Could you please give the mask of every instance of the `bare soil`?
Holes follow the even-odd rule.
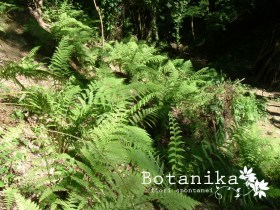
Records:
[[[28,54],[32,47],[27,41],[24,36],[24,25],[20,23],[15,21],[7,16],[2,17],[1,16],[5,32],[0,33],[0,68],[9,62],[14,61],[19,61]],[[8,103],[6,99],[9,92],[11,97],[12,96],[21,92],[21,88],[12,81],[6,80],[0,78],[0,128],[4,129],[8,126],[14,126],[18,124],[18,121],[12,117],[14,110],[21,108],[17,107],[12,104],[13,103]],[[53,81],[47,78],[43,80],[36,80],[24,77],[25,76],[18,76],[17,79],[24,87],[40,86],[49,87],[53,85]]]
[[[280,142],[280,92],[267,91],[265,90],[255,89],[254,92],[257,97],[261,97],[267,100],[266,107],[267,114],[267,118],[262,121],[258,122],[258,124],[260,128],[263,132],[262,132],[264,137],[268,137],[277,140],[279,144]]]

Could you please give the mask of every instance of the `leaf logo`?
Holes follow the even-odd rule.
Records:
[[[259,196],[259,198],[266,197],[266,195],[265,191],[269,189],[269,187],[267,187],[268,183],[263,180],[260,183],[258,180],[255,173],[253,173],[253,169],[251,167],[248,171],[248,168],[245,166],[243,170],[240,170],[240,174],[239,178],[245,181],[245,183],[244,183],[247,187],[247,188],[251,189],[248,193],[244,194],[240,193],[240,189],[242,188],[238,188],[236,189],[229,186],[217,187],[216,185],[216,189],[215,196],[217,199],[222,199],[222,194],[218,192],[222,189],[225,188],[228,190],[232,190],[236,192],[235,198],[239,198],[241,196],[246,196],[252,192],[254,192],[254,196]]]

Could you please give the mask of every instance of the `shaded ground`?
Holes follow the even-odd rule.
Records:
[[[0,67],[6,63],[10,61],[18,61],[27,55],[34,46],[30,46],[30,43],[25,39],[24,32],[24,25],[13,20],[13,19],[6,17],[0,17],[4,19],[2,20],[5,32],[0,32]],[[12,126],[18,123],[13,117],[12,119],[13,111],[18,108],[6,101],[7,94],[5,93],[10,93],[10,96],[17,94],[21,91],[21,88],[11,81],[4,80],[0,78],[0,128],[6,127],[6,125]],[[21,84],[25,87],[31,87],[35,85],[43,86],[48,87],[54,84],[47,78],[44,80],[34,80],[27,78],[23,76],[18,76],[17,78]]]
[[[18,61],[22,58],[28,54],[28,47],[27,43],[22,36],[24,31],[23,26],[18,23],[7,17],[2,17],[2,24],[5,31],[6,32],[0,33],[0,66],[2,66],[9,61]],[[0,129],[4,129],[7,125],[10,126],[14,126],[17,124],[16,120],[12,118],[13,111],[15,107],[10,105],[3,99],[7,96],[2,95],[7,92],[20,91],[13,83],[8,81],[0,80],[0,120]]]
[[[4,64],[7,61],[16,61],[25,56],[28,54],[30,47],[29,47],[27,42],[23,37],[24,29],[22,25],[18,23],[7,17],[0,17],[4,19],[4,21],[2,20],[4,22],[3,27],[5,31],[0,33],[0,64]]]

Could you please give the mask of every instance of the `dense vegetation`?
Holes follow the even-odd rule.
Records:
[[[16,93],[4,91],[2,101],[17,106],[13,116],[20,120],[21,124],[1,130],[0,182],[1,194],[6,209],[34,209],[172,209],[251,209],[259,207],[263,209],[280,209],[280,147],[273,147],[268,140],[261,137],[255,123],[264,116],[264,103],[256,98],[249,88],[238,80],[232,81],[212,67],[195,68],[191,61],[169,55],[166,51],[166,43],[175,41],[175,52],[184,52],[185,45],[184,40],[191,39],[190,46],[202,45],[208,35],[224,28],[246,11],[257,5],[260,1],[234,1],[222,0],[216,1],[206,0],[148,1],[108,0],[92,2],[76,1],[28,1],[6,1],[0,4],[0,13],[13,15],[24,14],[30,19],[26,26],[26,32],[36,45],[27,56],[16,62],[7,62],[0,70],[0,77],[12,81],[22,90]],[[213,194],[190,194],[178,193],[176,189],[203,188],[215,188],[214,184],[210,186],[169,184],[165,182],[160,185],[153,183],[142,185],[142,171],[148,171],[153,176],[172,174],[177,175],[198,175],[202,177],[209,171],[217,171],[226,176],[237,175],[244,166],[252,167],[260,180],[264,179],[270,183],[267,198],[259,199],[252,194],[236,200],[235,194],[229,191],[222,191],[223,199],[217,200]],[[14,166],[30,159],[20,148],[24,148],[39,156],[23,177],[12,171]],[[53,84],[48,87],[37,86],[27,87],[18,80],[18,76],[35,79],[47,79]],[[279,78],[278,69],[273,67],[266,79],[274,84]],[[32,135],[27,135],[25,126],[28,119],[35,119],[29,126]],[[169,192],[152,192],[152,189],[159,189],[170,188]],[[183,33],[181,29],[186,22],[190,28]],[[0,30],[6,33],[3,25]]]

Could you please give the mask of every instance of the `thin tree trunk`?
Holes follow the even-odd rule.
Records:
[[[102,45],[103,48],[104,46],[105,41],[104,34],[104,29],[102,16],[101,11],[96,2],[96,0],[93,0],[94,5],[97,12],[100,20],[101,30]]]
[[[180,43],[180,31],[181,23],[180,22],[175,24],[177,25],[175,26],[176,28],[175,27],[176,35],[176,39],[177,49],[179,49]]]
[[[155,39],[156,42],[160,41],[159,40],[158,30],[157,23],[157,12],[156,7],[154,7],[153,12],[152,27],[153,32]]]
[[[192,34],[194,41],[196,39],[195,36],[194,23],[194,18],[192,15],[191,20],[191,26]]]

